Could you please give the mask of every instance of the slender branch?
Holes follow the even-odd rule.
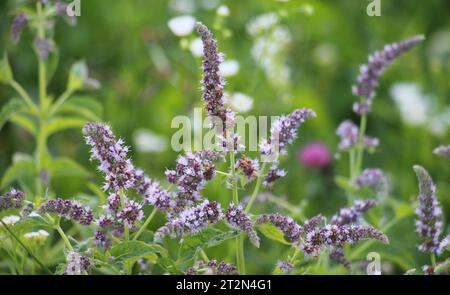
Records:
[[[67,89],[55,102],[51,107],[49,112],[49,116],[51,116],[56,113],[59,109],[73,93],[75,91]]]
[[[37,264],[47,272],[50,274],[52,274],[52,273],[49,268],[44,265],[32,252],[12,231],[3,221],[3,220],[0,219],[0,221],[4,227],[8,232],[24,249],[36,262]]]
[[[265,169],[267,164],[265,161],[262,166],[259,174],[257,180],[254,190],[248,203],[245,209],[245,213],[249,213],[257,195],[259,192],[263,180],[265,173]]]
[[[120,197],[120,199],[122,210],[125,208],[124,191],[122,187],[119,191]],[[124,231],[125,239],[128,240],[129,240],[129,229],[126,223],[124,226]]]
[[[359,132],[357,150],[355,166],[354,172],[355,176],[360,174],[361,172],[362,163],[364,150],[364,140],[367,122],[367,115],[363,114],[361,117]]]
[[[26,91],[20,84],[13,80],[11,81],[10,82],[10,86],[14,89],[15,89],[18,94],[23,98],[26,104],[30,107],[33,112],[37,112],[37,107],[29,95]]]
[[[139,237],[148,226],[156,214],[158,209],[154,208],[150,215],[148,217],[133,238],[133,240],[137,240]]]

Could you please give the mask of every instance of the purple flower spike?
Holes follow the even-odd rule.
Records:
[[[291,217],[285,217],[278,214],[263,214],[257,219],[256,223],[259,224],[266,223],[270,223],[275,226],[284,233],[287,239],[291,242],[297,241],[303,232],[303,228],[294,221]]]
[[[216,202],[209,202],[208,200],[204,200],[201,204],[195,207],[189,208],[181,212],[177,217],[172,219],[155,232],[155,240],[160,241],[167,235],[174,237],[182,237],[199,232],[204,229],[210,224],[214,224],[223,218],[223,215],[220,204]]]
[[[364,100],[360,103],[356,103],[353,109],[358,115],[366,114],[371,111],[372,100],[375,96],[375,90],[378,86],[379,78],[387,66],[391,64],[395,59],[412,48],[425,39],[424,35],[418,35],[399,42],[387,45],[381,50],[376,52],[369,56],[368,63],[369,64],[360,66],[360,72],[357,80],[357,84],[353,86],[352,90],[353,94],[362,97]]]
[[[253,223],[249,216],[245,213],[241,205],[235,206],[232,202],[227,210],[225,216],[227,223],[233,228],[245,232],[249,237],[250,242],[255,246],[259,248],[260,244],[260,240],[255,230],[254,231]]]
[[[380,231],[370,226],[348,225],[339,226],[337,225],[326,225],[325,227],[316,229],[307,233],[304,242],[300,242],[300,247],[306,255],[314,256],[318,256],[324,247],[341,247],[346,244],[353,244],[357,242],[369,239],[373,239],[378,240],[384,243],[388,243],[387,237]]]
[[[117,191],[122,188],[127,189],[135,186],[135,170],[131,162],[127,157],[128,147],[124,146],[122,139],[116,139],[109,126],[105,124],[89,122],[84,126],[83,131],[87,144],[91,146],[91,158],[100,161],[98,169],[106,174],[106,182],[104,186],[105,191],[112,189],[113,191]]]
[[[290,263],[286,261],[279,261],[277,264],[277,265],[280,270],[282,274],[289,274],[291,273],[293,269],[293,265]]]
[[[252,160],[247,157],[244,155],[236,162],[235,167],[237,170],[241,170],[248,180],[253,180],[258,174],[259,169],[258,162],[257,160]]]
[[[64,272],[63,275],[80,275],[84,272],[88,270],[92,263],[91,259],[85,256],[84,256],[77,252],[70,252],[67,256],[67,264]]]
[[[422,244],[418,246],[420,251],[434,253],[440,255],[443,249],[439,240],[439,237],[442,231],[443,222],[442,221],[442,209],[435,195],[436,188],[431,177],[423,167],[417,165],[412,168],[414,168],[419,184],[419,197],[418,195],[419,204],[416,211],[418,218],[416,221],[416,231],[422,241]]]
[[[437,155],[445,157],[450,158],[450,145],[444,146],[442,145],[434,149],[433,153]]]
[[[23,192],[12,189],[11,191],[6,193],[2,196],[0,196],[0,212],[4,210],[13,209],[21,209],[23,205],[23,201],[25,197],[25,195]]]
[[[80,203],[58,198],[46,201],[40,207],[38,211],[41,213],[46,213],[55,214],[66,219],[75,221],[82,225],[89,225],[94,219],[93,214],[90,208],[83,207]]]
[[[54,49],[53,45],[49,39],[46,39],[38,38],[35,43],[38,54],[41,59],[46,60],[51,52],[53,52]]]
[[[29,20],[29,17],[24,13],[19,13],[14,19],[11,28],[11,34],[13,42],[16,43],[19,41],[23,30],[27,25]]]
[[[339,126],[336,131],[336,133],[340,138],[340,142],[337,147],[341,150],[347,150],[354,147],[358,141],[359,128],[351,121],[349,120],[344,120]]]
[[[260,145],[261,153],[267,156],[275,157],[278,153],[283,154],[287,153],[286,149],[288,144],[291,144],[297,136],[297,131],[300,126],[304,123],[306,119],[316,117],[315,112],[310,109],[304,108],[302,109],[298,109],[294,111],[289,115],[280,117],[271,127],[271,135],[268,140],[263,140]]]
[[[376,206],[376,202],[373,200],[358,200],[354,203],[353,207],[340,209],[339,214],[333,216],[330,224],[339,225],[344,225],[353,224],[357,223],[365,212],[372,208]]]
[[[382,193],[386,192],[387,188],[387,181],[382,170],[377,168],[367,168],[355,179],[355,183],[356,187],[360,188],[364,187],[368,187],[370,188],[377,193]]]

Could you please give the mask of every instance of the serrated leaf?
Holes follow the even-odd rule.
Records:
[[[22,160],[12,164],[6,171],[3,175],[2,178],[1,185],[0,185],[2,189],[6,187],[13,182],[20,179],[21,178],[26,176],[30,176],[34,175],[35,171],[34,170],[35,166],[32,160]]]
[[[227,240],[237,237],[239,234],[239,232],[234,230],[225,232],[217,229],[209,228],[199,233],[185,238],[184,237],[181,248],[182,252],[187,255],[192,255],[199,249],[205,249],[211,247],[216,246],[222,243]]]
[[[79,61],[72,65],[69,75],[68,87],[66,87],[70,90],[75,91],[83,88],[84,84],[88,78],[88,69],[86,64],[84,60],[80,61]]]
[[[285,238],[283,232],[273,225],[268,223],[266,223],[258,226],[259,231],[265,236],[270,239],[286,245],[290,245],[291,243],[287,242]]]
[[[46,131],[47,135],[50,135],[59,131],[72,128],[81,128],[85,125],[86,121],[85,119],[77,117],[54,117],[46,126]]]
[[[57,113],[68,113],[80,116],[88,120],[95,121],[102,121],[103,109],[102,104],[93,98],[85,96],[75,96],[63,104]]]
[[[15,113],[10,116],[10,121],[20,126],[29,132],[30,134],[35,135],[37,134],[37,129],[35,121],[27,115],[18,113]]]
[[[167,256],[167,252],[164,248],[159,245],[153,244],[147,244],[141,241],[125,241],[112,247],[110,253],[115,259],[115,263],[124,263],[122,262],[137,260],[146,256],[158,254],[162,256]]]
[[[0,82],[7,83],[11,82],[13,80],[13,76],[11,68],[9,62],[6,52],[5,52],[3,57],[0,61]]]
[[[0,114],[0,130],[1,130],[5,123],[9,120],[12,115],[18,112],[23,109],[25,105],[24,104],[22,100],[17,98],[14,98],[10,100],[2,107]]]
[[[91,176],[90,172],[82,166],[73,160],[69,158],[58,158],[50,162],[49,169],[50,175],[55,178],[62,177],[81,177],[83,178]]]

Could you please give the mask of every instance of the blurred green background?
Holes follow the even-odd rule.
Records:
[[[170,147],[171,136],[177,130],[170,128],[173,116],[191,114],[193,107],[201,106],[199,85],[201,60],[190,52],[189,45],[196,38],[195,33],[185,37],[176,36],[169,28],[168,20],[181,15],[190,15],[209,26],[218,38],[220,50],[230,59],[236,60],[240,65],[238,74],[227,78],[226,90],[231,93],[241,92],[253,98],[253,106],[248,115],[279,115],[300,107],[312,107],[319,117],[306,123],[301,129],[299,138],[289,149],[289,155],[281,164],[289,173],[276,184],[273,190],[274,195],[296,205],[303,203],[306,217],[321,212],[329,217],[346,203],[345,193],[334,183],[334,175],[349,175],[346,155],[337,155],[328,170],[316,170],[302,166],[297,159],[297,151],[307,143],[318,141],[325,143],[333,154],[337,153],[336,127],[344,119],[359,120],[350,109],[357,98],[350,93],[361,63],[366,63],[368,54],[388,43],[417,34],[426,34],[426,41],[394,63],[383,75],[368,126],[368,133],[380,138],[380,147],[376,153],[365,157],[364,167],[380,167],[389,176],[391,198],[413,206],[418,192],[412,165],[419,164],[427,168],[435,180],[445,215],[450,217],[450,161],[433,155],[431,150],[440,144],[450,144],[450,2],[446,0],[382,0],[382,16],[370,18],[366,13],[367,0],[302,1],[249,0],[243,1],[209,0],[113,0],[81,0],[81,16],[77,18],[78,24],[73,27],[61,22],[56,26],[55,39],[60,52],[60,65],[50,85],[50,93],[57,95],[65,89],[69,67],[78,59],[86,59],[91,75],[102,83],[101,89],[84,94],[98,99],[104,107],[103,119],[131,146],[133,161],[152,177],[163,181],[165,168],[173,167],[177,154]],[[0,1],[0,52],[7,51],[17,80],[36,97],[37,69],[32,46],[32,36],[26,30],[19,45],[13,45],[10,36],[11,13],[19,1]],[[407,267],[419,267],[429,259],[417,251],[413,215],[399,223],[388,232],[392,245],[369,247],[382,252],[381,257],[389,261],[385,266],[387,271],[401,273]],[[15,153],[33,154],[34,139],[23,130],[8,123],[0,132],[0,176],[10,164]],[[68,156],[95,172],[95,165],[89,162],[88,150],[78,129],[57,134],[50,138],[49,147],[52,154]],[[276,27],[287,33],[273,50],[262,51],[260,59],[252,57],[252,49],[256,42],[263,40],[270,47],[273,41],[269,32],[255,36],[249,33],[248,25],[260,15],[276,15]],[[249,272],[269,272],[273,264],[288,249],[265,239],[259,251],[246,246]],[[84,185],[84,179],[56,178],[52,184],[56,194],[66,197],[89,191]],[[392,88],[399,83],[413,83],[417,99],[402,105],[394,102]],[[231,199],[231,194],[218,179],[207,185],[205,195],[226,205]],[[15,93],[4,85],[0,87],[0,105],[5,104]],[[137,129],[157,136],[139,143]],[[218,16],[216,10],[222,4],[229,8],[229,17]],[[286,214],[281,208],[260,205],[257,209],[261,212],[277,210]],[[148,152],[138,146],[149,142],[158,147]],[[290,71],[279,82],[276,78],[279,68]],[[227,254],[212,248],[218,258],[226,258]]]

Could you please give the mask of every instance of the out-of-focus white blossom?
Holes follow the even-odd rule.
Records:
[[[41,245],[44,244],[47,239],[49,235],[49,234],[47,231],[43,230],[38,230],[38,231],[26,233],[24,234],[24,238],[30,242],[37,245]]]
[[[195,57],[199,57],[203,56],[203,44],[201,40],[201,38],[194,38],[196,39],[192,40],[189,47],[191,52]]]
[[[230,13],[228,6],[224,5],[222,5],[218,7],[216,13],[220,16],[225,17],[229,15]]]
[[[450,108],[446,108],[442,110],[437,109],[434,103],[433,97],[428,95],[424,94],[419,86],[413,83],[397,83],[392,86],[390,90],[391,96],[399,109],[401,117],[404,123],[411,126],[421,126],[426,128],[433,134],[438,135],[442,135],[446,133],[450,125]]]
[[[253,106],[253,98],[243,93],[237,92],[228,97],[228,103],[230,104],[231,108],[239,112],[243,113],[247,112],[251,110]]]
[[[329,43],[322,43],[315,48],[313,52],[313,58],[314,62],[320,66],[329,66],[335,64],[335,63],[337,59],[337,50],[335,46],[333,44]]]
[[[276,25],[279,21],[279,16],[275,13],[267,13],[258,16],[250,21],[247,26],[247,32],[251,35],[256,35],[261,33],[271,28]]]
[[[401,116],[403,121],[407,124],[413,126],[419,126],[427,124],[427,115],[429,107],[427,100],[428,98],[423,95],[421,90],[416,84],[408,83],[397,83],[391,87],[390,92],[392,97],[400,111]]]
[[[235,60],[226,60],[220,64],[219,68],[222,75],[222,76],[227,77],[236,75],[239,71],[240,67],[239,62]]]
[[[17,223],[20,219],[20,217],[15,215],[9,215],[11,216],[7,216],[2,219],[3,223],[9,226],[11,226]]]
[[[150,152],[159,153],[165,151],[167,147],[167,144],[165,138],[147,129],[139,129],[134,132],[133,137],[134,144],[137,151],[145,153]]]
[[[305,4],[300,7],[300,11],[307,15],[313,15],[315,11],[314,8],[314,6],[308,3]]]
[[[188,35],[192,33],[194,29],[196,21],[196,20],[193,16],[189,15],[184,15],[182,16],[178,16],[173,18],[168,21],[168,26],[173,33],[177,36],[183,37]]]

